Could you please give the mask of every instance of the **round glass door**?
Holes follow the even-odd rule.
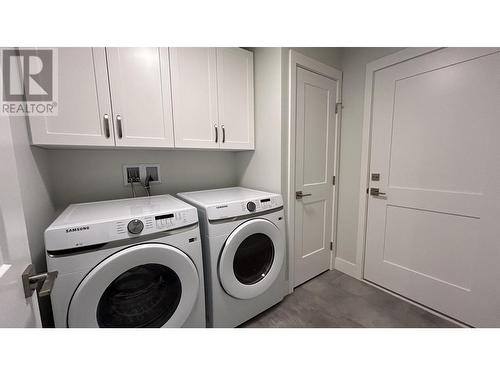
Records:
[[[179,304],[182,293],[182,287],[179,277],[171,268],[158,264],[145,264],[134,267],[117,277],[105,290],[97,306],[97,322],[100,328],[133,328],[150,327],[154,328],[161,327],[170,319]]]
[[[271,239],[266,235],[262,233],[257,233],[249,236],[239,245],[234,256],[233,267],[234,274],[239,282],[246,285],[251,285],[256,283],[263,279],[268,273],[271,268],[274,258],[274,245]]]
[[[224,289],[229,295],[241,299],[251,299],[265,292],[276,280],[280,274],[284,258],[285,250],[283,235],[278,227],[268,220],[259,218],[246,221],[236,228],[228,237],[222,249],[219,261],[219,279]]]
[[[147,243],[132,246],[117,252],[105,259],[91,270],[80,283],[73,296],[68,309],[67,322],[68,327],[134,328],[147,327],[181,327],[190,315],[198,297],[200,281],[196,267],[190,258],[182,251],[166,244]]]

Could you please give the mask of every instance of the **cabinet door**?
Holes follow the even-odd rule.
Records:
[[[58,116],[40,117],[33,116],[29,118],[32,141],[33,145],[52,146],[113,146],[114,142],[110,99],[106,66],[105,48],[58,48]]]
[[[111,95],[113,106],[116,145],[127,147],[173,147],[173,134],[168,56],[165,49],[153,48],[107,48],[107,53]]]
[[[221,133],[218,129],[216,67],[216,48],[170,48],[172,87],[173,113],[175,133],[175,146],[183,148],[219,148]]]
[[[226,149],[254,149],[254,97],[253,74],[253,52],[239,48],[217,48],[217,55],[218,108],[219,118],[219,124],[222,131],[221,148]]]

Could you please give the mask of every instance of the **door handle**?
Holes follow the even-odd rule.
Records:
[[[218,143],[218,126],[216,125],[214,125],[215,131],[215,143]]]
[[[105,114],[103,118],[104,127],[105,137],[108,138],[110,137],[109,118],[109,115],[107,114]]]
[[[312,196],[312,194],[311,193],[307,193],[305,194],[301,191],[297,191],[296,194],[296,199],[302,199],[303,197]]]
[[[122,129],[122,119],[120,115],[117,115],[116,118],[117,125],[118,137],[120,140],[123,136]]]
[[[49,296],[53,288],[56,277],[57,279],[58,271],[47,272],[38,274],[36,274],[34,266],[30,263],[25,270],[22,275],[22,279],[25,297],[26,298],[30,298],[35,290],[37,290],[40,297]]]
[[[224,125],[221,126],[222,130],[222,143],[225,143],[225,137],[226,139],[225,133],[225,129]]]
[[[386,196],[386,193],[384,192],[382,192],[378,189],[380,188],[370,188],[370,195],[375,196]]]

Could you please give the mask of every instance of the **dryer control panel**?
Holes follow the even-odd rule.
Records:
[[[207,208],[208,217],[210,220],[214,220],[237,217],[257,213],[263,213],[270,210],[282,208],[283,204],[280,194],[267,197],[235,202],[227,202],[229,203],[215,205]]]

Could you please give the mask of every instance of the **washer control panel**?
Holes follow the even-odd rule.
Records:
[[[180,210],[153,216],[145,216],[133,218],[134,219],[115,221],[115,234],[122,237],[131,237],[169,230],[189,225],[197,222],[197,212],[195,208],[187,210]]]
[[[163,230],[172,228],[182,226],[182,224],[186,222],[187,218],[186,216],[186,212],[176,212],[174,213],[170,213],[162,215],[155,216],[156,228]]]

